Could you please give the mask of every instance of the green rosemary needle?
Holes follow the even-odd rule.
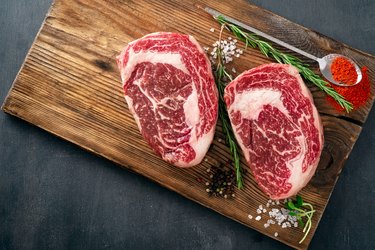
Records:
[[[219,95],[219,117],[222,123],[222,128],[233,159],[234,167],[235,167],[237,187],[240,189],[243,187],[243,180],[242,176],[243,172],[240,163],[240,157],[238,147],[230,122],[226,107],[224,100],[224,90],[228,80],[231,81],[232,79],[231,75],[226,71],[223,61],[221,49],[219,44],[217,51],[216,50],[217,56],[217,63],[214,70],[215,81],[218,89]],[[220,45],[222,31],[225,25],[223,25],[220,33],[219,40]]]
[[[286,208],[290,210],[289,215],[293,216],[297,216],[296,217],[299,223],[303,228],[303,231],[304,235],[303,237],[299,242],[300,245],[306,238],[309,233],[312,226],[312,218],[314,214],[316,211],[310,203],[308,203],[304,202],[301,196],[297,195],[296,200],[295,202],[291,201],[290,201],[285,204]],[[305,224],[301,218],[306,217],[306,222]]]
[[[218,16],[217,21],[231,31],[237,38],[245,43],[246,47],[250,46],[254,48],[258,48],[261,52],[263,54],[268,57],[272,57],[274,59],[279,63],[289,64],[297,68],[302,77],[315,85],[320,89],[330,96],[342,107],[349,113],[353,108],[352,104],[346,100],[342,95],[338,93],[324,80],[320,76],[316,74],[309,68],[307,64],[303,63],[300,59],[294,56],[286,54],[276,49],[271,45],[267,42],[261,40],[254,34],[249,33],[244,31],[237,26],[229,22],[222,16]]]

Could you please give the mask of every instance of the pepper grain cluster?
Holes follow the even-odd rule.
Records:
[[[223,164],[218,167],[214,166],[213,166],[207,169],[207,173],[209,174],[209,180],[205,183],[206,187],[206,192],[210,194],[211,195],[225,198],[235,197],[234,189],[236,185],[232,185],[235,183],[235,173],[233,169]]]

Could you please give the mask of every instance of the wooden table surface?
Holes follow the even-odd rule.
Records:
[[[54,138],[31,126],[1,113],[2,134],[3,138],[0,181],[0,223],[0,245],[10,248],[23,246],[37,248],[72,246],[78,248],[91,248],[112,247],[147,248],[151,245],[156,248],[235,248],[251,246],[262,248],[284,247],[251,230],[235,224],[163,189],[136,175],[116,169],[109,163],[91,156],[69,144]],[[370,169],[374,159],[373,150],[374,134],[372,130],[374,117],[370,114],[361,136],[346,166],[313,241],[311,247],[327,246],[334,248],[372,247],[373,230],[368,230],[374,206],[373,184],[374,170]],[[292,20],[355,47],[374,54],[370,41],[374,39],[374,29],[371,25],[370,10],[374,10],[374,3],[359,1],[353,6],[344,2],[328,2],[325,9],[312,2],[303,7],[310,12],[304,11],[298,14],[294,8],[303,9],[301,4],[292,7],[288,4],[283,6],[275,1],[257,3]],[[17,71],[49,5],[49,1],[40,1],[31,6],[21,1],[17,3],[9,2],[1,6],[3,35],[1,39],[1,98],[5,95]],[[346,16],[350,6],[365,14],[357,16]],[[338,31],[343,33],[343,39],[334,35]],[[362,41],[368,41],[362,45],[367,47],[359,47]],[[368,204],[359,206],[366,199]],[[327,16],[329,9],[333,14]]]

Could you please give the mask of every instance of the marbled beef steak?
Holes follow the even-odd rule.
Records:
[[[207,151],[213,139],[218,112],[218,95],[212,74],[210,62],[202,49],[194,37],[182,34],[162,32],[147,35],[128,44],[117,59],[118,66],[120,70],[126,101],[144,138],[157,154],[161,156],[164,160],[179,167],[189,167],[200,163]]]
[[[236,138],[255,177],[261,189],[273,199],[281,199],[294,195],[307,184],[314,174],[318,164],[323,146],[323,131],[321,121],[311,95],[297,71],[293,66],[280,64],[267,64],[247,71],[241,74],[225,88],[225,100],[232,125]]]

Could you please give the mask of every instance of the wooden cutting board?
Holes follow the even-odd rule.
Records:
[[[219,123],[214,141],[207,155],[208,160],[196,167],[189,169],[179,169],[166,163],[154,154],[142,138],[124,100],[115,58],[127,43],[148,33],[159,31],[166,31],[186,33],[195,36],[202,46],[210,46],[218,37],[218,33],[209,32],[211,26],[218,30],[219,26],[209,15],[199,10],[189,1],[167,0],[157,1],[93,0],[56,0],[51,9],[2,107],[4,111],[23,119],[56,135],[142,175],[180,194],[239,222],[293,247],[304,249],[308,247],[329,199],[330,195],[345,162],[349,155],[373,104],[375,83],[371,87],[372,96],[365,106],[349,114],[338,113],[327,103],[325,95],[311,84],[307,84],[313,95],[324,125],[325,146],[317,172],[309,184],[301,193],[305,200],[313,204],[317,211],[313,219],[313,227],[307,239],[301,245],[297,243],[303,235],[300,228],[277,229],[263,227],[264,221],[249,220],[248,214],[254,214],[259,204],[265,204],[268,199],[258,188],[249,171],[245,176],[245,189],[236,191],[235,199],[225,199],[209,196],[205,190],[205,181],[209,178],[206,169],[213,165],[217,165],[228,160],[230,156]],[[240,0],[224,1],[216,1],[204,0],[203,3],[287,42],[318,56],[322,56],[329,53],[340,53],[355,59],[361,66],[368,65],[371,82],[375,80],[375,57],[354,49],[300,26],[272,13]],[[244,55],[233,63],[238,72],[272,61],[266,58],[257,50],[247,49]],[[273,235],[276,230],[280,233],[277,238]],[[316,69],[317,65],[306,59]]]

